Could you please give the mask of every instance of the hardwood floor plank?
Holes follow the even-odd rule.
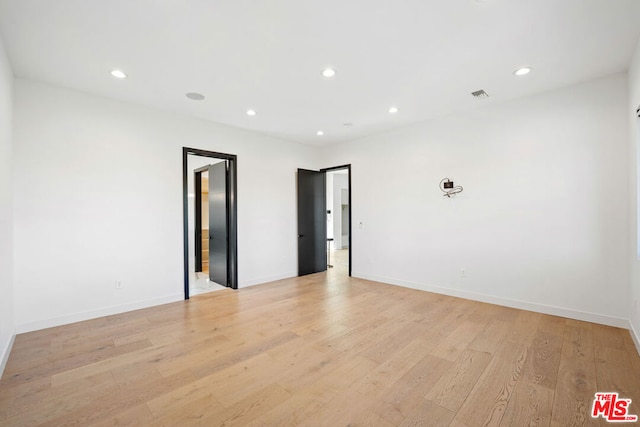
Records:
[[[277,382],[285,389],[293,394],[306,386],[315,382],[328,373],[335,369],[343,361],[349,359],[346,353],[335,355],[320,351],[308,343],[306,339],[301,338],[290,342],[268,352],[275,360],[281,362],[282,366],[286,366],[286,370],[280,374]]]
[[[389,422],[375,413],[370,411],[362,413],[351,422],[348,424],[351,426],[356,427],[360,426],[365,427],[393,427],[396,425]]]
[[[356,388],[348,388],[339,392],[328,402],[317,411],[311,414],[306,422],[309,423],[313,420],[320,426],[350,425],[357,419],[369,412],[373,412],[372,404],[370,400],[358,392]]]
[[[153,416],[145,404],[141,404],[117,413],[112,417],[92,423],[92,427],[107,427],[118,426],[151,425],[154,419]]]
[[[423,400],[416,408],[399,426],[402,427],[422,427],[431,426],[435,427],[448,426],[454,417],[455,413],[439,406],[428,400]]]
[[[227,354],[224,354],[211,360],[205,361],[189,368],[197,378],[202,378],[210,375],[229,367],[242,362],[296,338],[297,335],[289,331],[285,331],[273,336],[268,339],[258,340],[252,343],[248,343]]]
[[[501,424],[506,426],[517,425],[542,426],[550,424],[554,392],[559,367],[564,331],[564,320],[556,317],[546,316],[541,318],[536,332],[528,349],[522,376],[517,385],[513,395],[502,419]]]
[[[485,327],[475,338],[469,345],[468,348],[475,351],[483,353],[494,354],[499,348],[501,343],[509,331],[510,327],[510,324],[501,320],[493,319],[485,325]]]
[[[176,354],[181,354],[184,350],[180,347],[159,347],[152,345],[147,345],[147,340],[141,342],[144,346],[135,342],[118,347],[124,349],[118,354],[114,354],[109,358],[105,358],[99,361],[81,364],[77,367],[72,367],[64,371],[51,375],[52,387],[59,387],[65,384],[87,377],[106,372],[110,372],[124,366],[138,365],[142,362],[153,363]]]
[[[625,339],[624,335],[626,331],[619,328],[596,324],[592,324],[591,328],[594,339],[594,344],[598,347],[603,347],[625,351]]]
[[[169,401],[162,411],[155,411],[151,410],[152,416],[152,420],[145,420],[145,424],[152,426],[161,426],[165,427],[201,425],[204,419],[210,419],[217,414],[222,414],[225,409],[223,405],[218,402],[210,392],[209,394],[198,397],[192,396],[188,399],[177,402],[173,401]]]
[[[485,323],[475,323],[465,321],[453,331],[432,350],[431,354],[435,356],[455,362],[461,354],[485,327]]]
[[[379,365],[362,379],[356,388],[362,395],[369,399],[377,399],[386,393],[390,384],[394,384],[421,361],[426,357],[429,347],[424,344],[420,339],[416,339],[398,350],[392,357],[382,363],[375,361]],[[364,357],[370,358],[364,353]]]
[[[397,381],[389,386],[386,392],[378,400],[374,405],[374,411],[386,420],[395,425],[400,424],[417,406],[423,399],[423,398],[432,388],[453,364],[447,360],[438,358],[428,354],[415,365]]]
[[[215,390],[214,395],[218,401],[222,403],[225,407],[229,407],[251,394],[272,384],[276,384],[280,372],[284,371],[284,367],[276,361],[267,353],[262,353],[242,362],[234,365],[207,377],[210,386]]]
[[[74,366],[80,366],[95,363],[121,355],[125,355],[140,349],[151,348],[152,344],[147,340],[141,341],[118,347],[99,348],[94,351],[69,355],[62,353],[57,355],[47,363],[35,368],[16,372],[15,369],[8,375],[3,375],[3,385],[12,386],[12,385],[28,383],[39,378],[44,375],[52,376],[56,374],[60,374],[74,368]]]
[[[595,392],[597,392],[593,337],[591,324],[566,321],[563,345],[552,413],[552,426],[599,425],[590,415],[591,407]]]
[[[535,334],[536,328],[541,316],[534,313],[521,311],[510,333],[503,341],[499,349],[493,356],[490,362],[455,417],[457,421],[470,425],[485,425],[490,426],[499,425],[517,385],[517,381],[521,378],[528,353],[529,340]]]
[[[196,425],[207,426],[219,425],[230,426],[245,426],[256,418],[262,413],[271,408],[279,405],[291,398],[291,395],[277,384],[273,385],[258,391],[219,413],[215,413],[202,418]]]
[[[184,370],[184,366],[196,366],[207,363],[212,360],[223,357],[243,348],[247,341],[244,337],[235,337],[237,340],[231,340],[224,335],[220,334],[213,334],[200,341],[191,341],[186,345],[182,340],[178,343],[168,345],[166,350],[173,349],[180,349],[174,352],[170,351],[159,353],[155,359],[158,369],[163,375],[168,376]]]
[[[492,357],[487,353],[482,353],[467,349],[461,353],[458,358],[433,387],[425,394],[425,399],[456,413],[488,365]]]
[[[339,393],[348,389],[375,368],[376,364],[370,360],[363,357],[354,357],[345,360],[334,366],[332,371],[328,371],[314,382],[290,392],[295,397],[272,409],[249,425],[280,426],[313,424],[309,421],[314,419],[313,414],[318,412],[320,408],[326,404]]]
[[[1,404],[5,416],[0,418],[6,420],[6,425],[34,425],[46,421],[50,418],[69,412],[80,406],[88,404],[101,396],[113,387],[112,375],[108,372],[85,378],[78,381],[67,384],[59,389],[47,388],[32,394],[27,398],[17,399],[10,405]],[[78,395],[77,390],[85,390],[82,394]]]
[[[173,414],[178,413],[187,417],[188,412],[185,408],[192,406],[196,402],[202,403],[206,402],[206,407],[214,406],[213,410],[219,410],[223,409],[222,404],[218,402],[213,395],[213,392],[208,381],[204,380],[198,380],[184,385],[147,401],[146,404],[153,416],[157,418],[165,418],[168,420],[177,420]],[[209,409],[203,411],[201,415],[194,416],[199,420],[205,414],[211,410]]]
[[[355,323],[352,327],[345,330],[340,330],[338,333],[318,342],[315,347],[322,351],[338,356],[344,353],[351,354],[359,354],[369,348],[373,343],[377,343],[381,341],[389,327],[394,328],[390,319],[386,318],[381,318],[377,316],[362,324]]]
[[[382,363],[387,360],[414,340],[414,338],[424,331],[423,327],[415,322],[410,318],[403,318],[397,322],[392,327],[386,328],[386,335],[379,335],[379,338],[367,349],[360,354],[378,363]],[[416,345],[421,345],[421,350],[425,352],[429,349],[420,343],[416,343]]]
[[[543,386],[521,379],[517,384],[514,392],[507,406],[504,414],[499,425],[506,426],[550,426],[553,401],[553,390]]]
[[[143,404],[157,396],[164,394],[171,390],[194,380],[193,376],[188,370],[169,377],[163,377],[159,374],[154,376],[146,374],[140,378],[154,378],[150,380],[143,381],[133,379],[124,385],[114,387],[89,403],[69,411],[46,422],[42,426],[81,425],[90,425],[107,419],[115,419],[119,414],[136,406]],[[123,388],[127,393],[122,393]]]

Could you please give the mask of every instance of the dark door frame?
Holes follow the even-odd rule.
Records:
[[[351,168],[351,164],[344,165],[320,169],[320,172],[325,172],[325,183],[326,181],[326,172],[347,169],[348,181],[348,193],[349,213],[348,217],[349,227],[349,258],[348,275],[352,277],[352,253],[353,249],[352,242],[352,236],[353,232],[352,223],[352,199]]]
[[[189,299],[189,250],[188,211],[188,155],[192,155],[227,160],[229,169],[227,185],[228,215],[228,257],[227,261],[228,269],[228,285],[233,289],[238,289],[237,230],[237,156],[235,155],[185,147],[182,148],[183,157],[183,243],[184,266],[184,291],[185,299]]]

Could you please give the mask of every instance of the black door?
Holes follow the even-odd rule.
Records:
[[[227,161],[222,162],[209,166],[209,181],[208,179],[209,191],[208,199],[209,207],[209,274],[210,280],[224,286],[228,286],[227,261],[228,238],[227,197]]]
[[[202,220],[202,170],[194,170],[194,208],[195,236],[194,240],[195,250],[195,272],[203,272],[203,238],[205,238],[203,235]],[[203,168],[208,171],[208,167]]]
[[[327,270],[326,244],[327,240],[326,217],[325,173],[310,170],[298,169],[298,272],[299,276]]]

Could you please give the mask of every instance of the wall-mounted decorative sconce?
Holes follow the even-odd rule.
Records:
[[[450,198],[451,196],[461,192],[463,191],[463,187],[459,185],[455,186],[453,181],[448,178],[445,178],[440,181],[440,185],[439,186],[441,190],[444,194],[443,196],[448,197]]]

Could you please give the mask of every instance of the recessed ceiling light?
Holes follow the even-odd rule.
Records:
[[[513,72],[514,75],[519,76],[523,76],[530,73],[532,70],[532,68],[530,67],[522,67],[524,68],[520,68]]]
[[[390,114],[394,114],[398,112],[399,111],[397,107],[393,106],[391,107],[390,107],[388,111]]]
[[[246,114],[249,116],[254,116],[256,115],[256,111],[252,109],[250,109],[246,111]]]
[[[205,96],[199,93],[191,92],[190,93],[186,93],[186,97],[192,100],[197,101],[201,101],[205,99]]]
[[[323,70],[322,75],[325,77],[330,78],[335,76],[336,72],[334,69],[330,68],[327,68]]]
[[[121,79],[123,79],[127,77],[126,73],[125,73],[121,70],[115,69],[111,71],[111,75],[116,78]]]
[[[316,135],[321,136],[325,135],[324,134],[324,132],[320,130],[316,132]]]
[[[347,122],[348,123],[344,123],[343,126],[348,128],[353,126],[353,123]]]

